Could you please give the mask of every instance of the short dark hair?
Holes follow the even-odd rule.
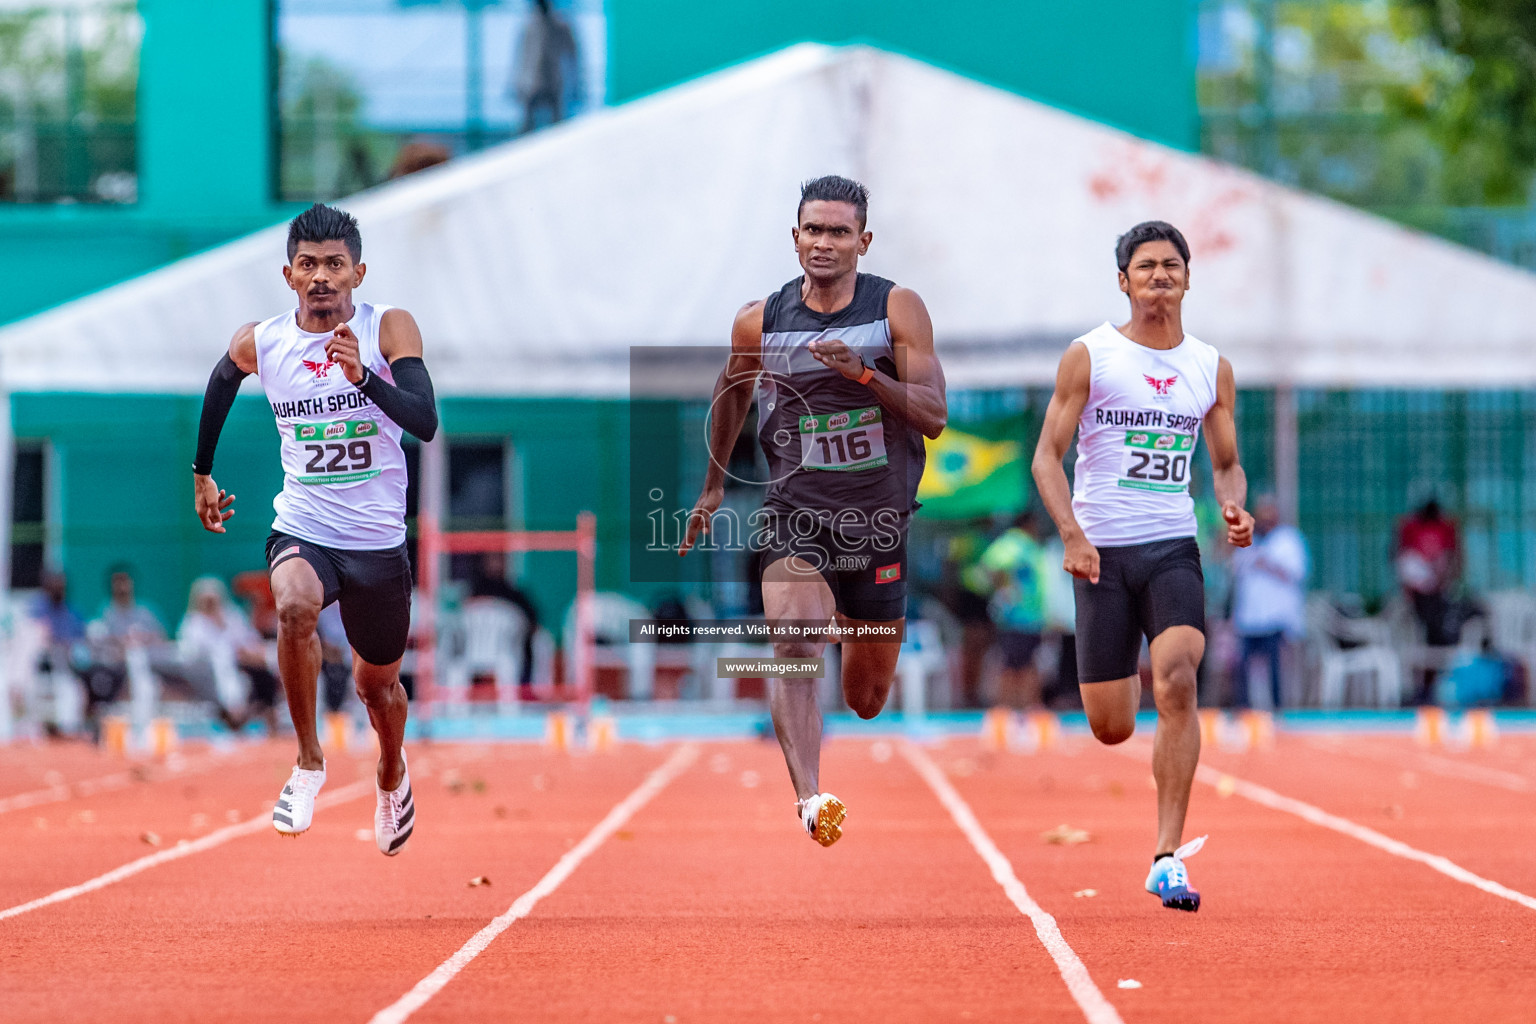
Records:
[[[797,209],[797,221],[808,201],[844,202],[854,205],[857,218],[861,227],[867,223],[867,215],[869,195],[867,188],[859,182],[836,175],[827,175],[803,183],[799,205]]]
[[[1178,229],[1164,221],[1148,221],[1136,225],[1118,238],[1116,246],[1116,256],[1118,268],[1122,273],[1127,271],[1134,253],[1141,245],[1156,241],[1167,241],[1174,245],[1187,267],[1190,261],[1190,250],[1185,238]]]
[[[362,263],[362,251],[360,229],[354,217],[339,209],[317,203],[290,221],[287,243],[287,254],[290,264],[296,254],[298,245],[303,242],[341,241],[345,244],[354,263]]]

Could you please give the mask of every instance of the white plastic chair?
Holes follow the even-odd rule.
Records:
[[[468,697],[473,678],[481,673],[494,676],[499,711],[514,713],[518,708],[518,692],[523,664],[523,645],[529,626],[526,615],[516,606],[500,598],[479,597],[468,599],[458,613],[454,627],[454,642],[442,675],[447,689],[450,710],[461,713],[467,709]]]
[[[903,716],[907,722],[919,722],[925,718],[928,704],[927,696],[930,677],[938,676],[947,681],[949,666],[938,623],[928,620],[916,619],[907,621],[905,639],[902,645],[896,670]]]
[[[629,623],[632,619],[650,621],[651,613],[644,605],[624,594],[613,592],[596,592],[591,595],[590,605],[592,634],[594,639],[593,668],[620,668],[626,672],[626,694],[629,699],[649,699],[654,692],[655,643],[629,643]],[[565,617],[564,634],[568,665],[573,663],[576,646],[575,612],[577,604],[573,601]]]
[[[1308,640],[1318,661],[1319,705],[1326,708],[1342,707],[1350,679],[1359,676],[1369,676],[1376,703],[1378,707],[1398,707],[1402,700],[1402,665],[1393,646],[1390,624],[1378,618],[1351,618],[1343,615],[1325,595],[1312,595],[1306,607]]]
[[[1527,683],[1527,703],[1536,704],[1536,665],[1536,597],[1523,590],[1507,590],[1488,593],[1484,600],[1488,615],[1489,636],[1495,649],[1505,656],[1517,660],[1524,666]]]

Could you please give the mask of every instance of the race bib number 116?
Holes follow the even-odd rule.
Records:
[[[888,460],[884,442],[881,410],[878,406],[814,416],[801,416],[799,426],[802,451],[801,467],[808,469],[839,471],[860,471],[886,465]]]
[[[1189,484],[1189,470],[1196,439],[1195,435],[1144,431],[1128,431],[1125,435],[1120,477],[1117,483],[1122,487],[1168,493],[1187,492]]]

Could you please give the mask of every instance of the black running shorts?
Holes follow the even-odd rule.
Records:
[[[793,556],[800,557],[819,572],[831,589],[837,611],[850,619],[869,621],[892,621],[905,618],[907,587],[907,531],[871,538],[847,537],[825,524],[818,524],[813,514],[772,516],[772,524],[763,531],[764,553],[758,564],[765,569],[779,560]]]
[[[1112,681],[1137,675],[1143,635],[1150,641],[1172,626],[1191,626],[1204,632],[1204,582],[1198,546],[1193,538],[1181,538],[1131,546],[1099,548],[1101,580],[1096,585],[1080,578],[1074,580],[1076,603],[1076,640],[1080,683]]]
[[[268,539],[265,552],[270,570],[293,558],[301,558],[313,568],[324,589],[323,606],[339,600],[342,620],[349,643],[361,660],[374,665],[389,665],[403,657],[409,632],[412,577],[406,546],[383,550],[347,550],[326,547],[273,530]]]

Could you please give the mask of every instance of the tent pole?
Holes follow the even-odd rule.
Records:
[[[439,583],[443,568],[440,543],[447,482],[447,439],[440,429],[434,440],[421,444],[418,520],[418,582],[420,594],[419,611],[422,619],[417,635],[417,713],[425,725],[430,721],[436,696]]]
[[[4,628],[0,644],[0,742],[8,742],[14,734],[12,681],[8,676],[10,646],[15,634],[11,596],[11,564],[12,504],[15,464],[11,398],[9,390],[0,378],[0,619]]]
[[[1281,383],[1274,388],[1273,441],[1274,477],[1273,486],[1276,499],[1284,522],[1298,526],[1299,508],[1299,434],[1296,390],[1290,383]]]

